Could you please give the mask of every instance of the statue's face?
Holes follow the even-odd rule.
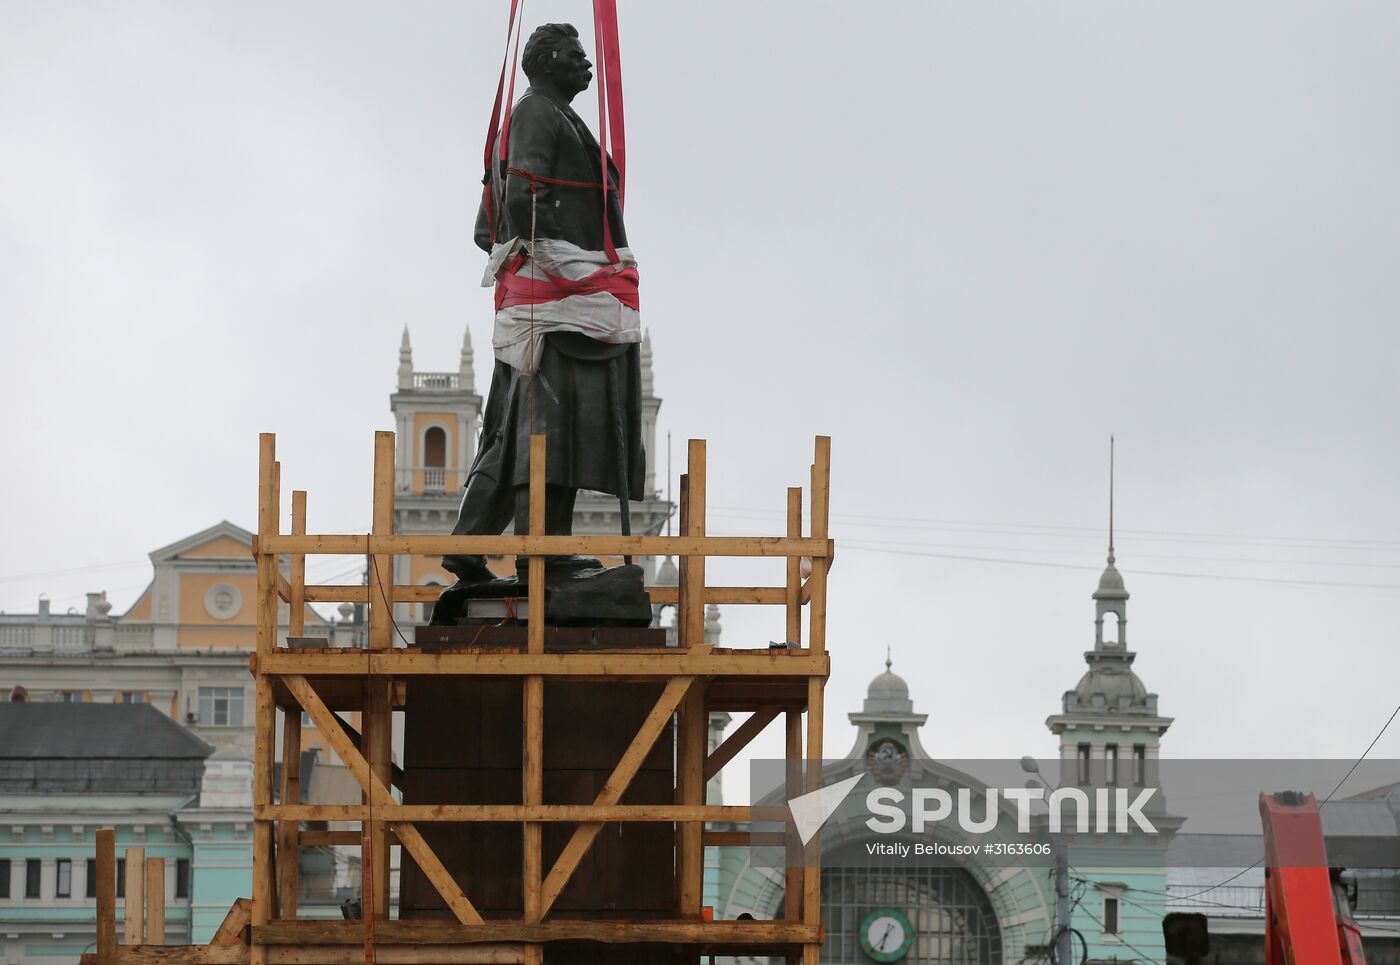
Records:
[[[560,87],[572,95],[587,89],[593,77],[591,64],[582,45],[577,38],[570,38],[560,46],[557,55],[551,62],[550,73]]]

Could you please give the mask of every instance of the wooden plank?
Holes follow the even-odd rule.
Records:
[[[250,961],[252,951],[246,946],[184,946],[137,945],[120,947],[117,951],[116,965],[244,965]]]
[[[96,833],[96,950],[99,965],[113,965],[117,946],[116,925],[116,875],[115,832],[114,828],[97,828]]]
[[[522,802],[529,807],[543,802],[543,678],[533,674],[524,680],[522,707]],[[543,892],[543,827],[537,822],[527,822],[523,828],[522,852],[523,916],[526,922],[540,922],[545,911]],[[528,588],[527,651],[532,654],[543,654],[545,650],[545,557],[536,555],[528,558]],[[536,433],[530,439],[528,533],[533,536],[545,535],[546,463],[547,455],[546,438]],[[532,963],[542,958],[541,949],[535,945],[526,956]]]
[[[694,682],[694,677],[679,677],[668,682],[660,697],[595,799],[594,804],[615,805],[629,785],[643,761]],[[601,829],[603,823],[592,822],[582,824],[576,829],[544,881],[541,899],[541,916],[546,915]]]
[[[389,846],[383,821],[376,821],[375,807],[392,800],[387,788],[391,779],[392,732],[392,703],[389,692],[390,681],[374,679],[367,682],[368,705],[362,717],[361,732],[370,771],[376,779],[367,789],[371,817],[365,826],[368,848],[362,850],[362,872],[366,879],[372,879],[373,887],[364,886],[367,957],[371,957],[373,938],[371,920],[386,920],[389,916]],[[371,557],[371,581],[377,593],[371,603],[368,643],[371,651],[389,650],[394,644],[394,556],[390,553],[378,553]],[[372,533],[377,536],[392,536],[394,532],[395,488],[394,483],[395,436],[391,431],[375,432],[372,521]]]
[[[238,898],[233,903],[210,941],[210,946],[227,945],[247,945],[247,930],[251,922],[251,902],[249,898]]]
[[[527,676],[537,674],[547,678],[593,678],[611,680],[634,678],[686,676],[795,677],[829,674],[829,658],[824,654],[764,647],[748,651],[694,652],[680,649],[537,654],[506,651],[425,652],[401,649],[375,654],[334,649],[319,651],[281,651],[257,658],[257,668],[261,673],[277,675],[332,675],[363,679],[368,670],[377,675],[401,677],[427,675]]]
[[[534,554],[555,555],[588,554],[598,556],[646,555],[653,556],[771,557],[802,556],[825,557],[831,550],[825,539],[752,536],[710,536],[532,535],[465,536],[440,535],[382,536],[371,534],[312,534],[301,536],[286,534],[261,538],[254,551],[264,546],[272,553],[304,553],[314,555],[351,555],[382,554],[440,555],[457,553],[526,556]]]
[[[678,782],[681,805],[703,806],[706,783],[703,775],[708,734],[708,727],[703,680],[693,685],[681,704],[681,710],[677,756]],[[678,914],[683,918],[699,918],[703,892],[703,824],[699,822],[678,823],[677,834],[679,841],[679,877],[677,893]]]
[[[812,508],[811,530],[813,538],[826,539],[829,534],[830,437],[818,436],[815,445],[815,455],[811,476]],[[810,677],[808,681],[807,762],[807,788],[809,792],[820,787],[824,720],[823,690],[824,680]],[[826,645],[826,579],[831,560],[829,552],[825,557],[813,557],[810,579],[809,646],[814,653],[824,653]],[[803,920],[810,925],[820,925],[820,831],[807,842],[803,870]],[[803,948],[804,964],[819,965],[820,946],[807,944]]]
[[[407,850],[462,924],[483,924],[483,919],[415,827],[410,823],[397,822],[392,828],[403,847]]]
[[[786,564],[786,584],[785,588],[786,616],[786,640],[791,643],[800,644],[802,639],[802,594],[801,557],[788,557]],[[787,491],[787,536],[794,538],[802,537],[802,489],[798,487],[790,487]]]
[[[306,561],[305,554],[298,553],[290,556],[289,635],[299,637],[304,635],[305,625],[305,587]],[[299,535],[306,535],[306,503],[307,493],[303,490],[295,490],[292,494],[292,534]]]
[[[245,945],[175,946],[138,945],[120,947],[116,960],[119,965],[247,965],[251,950]],[[435,965],[511,965],[525,961],[519,944],[484,944],[435,947],[432,954]],[[268,965],[346,965],[346,948],[336,945],[314,946],[273,946],[268,949]],[[415,946],[390,946],[376,949],[376,962],[380,965],[416,965],[422,961],[422,951]],[[83,955],[83,965],[97,962],[96,955]]]
[[[297,918],[297,907],[299,848],[298,840],[299,826],[296,820],[280,820],[277,825],[277,865],[279,908],[279,918]],[[300,803],[301,729],[301,711],[296,708],[287,708],[283,715],[282,779],[279,801],[290,804]]]
[[[494,920],[481,925],[464,925],[452,921],[396,920],[378,923],[381,946],[444,945],[519,942],[592,941],[613,944],[646,943],[701,943],[718,946],[758,946],[821,941],[821,927],[779,921],[587,920],[571,919],[529,923],[511,920]],[[363,930],[358,922],[304,920],[295,922],[272,922],[254,929],[254,940],[273,945],[358,945]],[[421,960],[432,961],[429,952]]]
[[[789,815],[785,815],[785,886],[784,919],[793,922],[801,920],[804,881],[801,863],[802,855],[800,843]],[[803,793],[801,776],[802,770],[802,711],[789,709],[785,714],[785,799],[791,799]]]
[[[756,711],[746,720],[713,751],[707,757],[704,764],[704,779],[707,781],[711,779],[778,716],[780,707],[767,707]]]
[[[687,571],[681,616],[682,636],[681,646],[691,648],[704,647],[705,595],[705,556],[691,558]],[[706,529],[706,445],[703,439],[691,439],[688,444],[687,478],[688,482],[688,510],[684,535],[690,537],[703,537]]]
[[[367,760],[340,727],[335,724],[335,715],[329,710],[304,677],[292,675],[283,678],[283,682],[301,706],[308,714],[364,792],[368,793],[372,787],[379,791],[387,802],[392,797],[387,786],[379,775],[372,772]]]
[[[125,867],[123,929],[123,943],[129,945],[138,945],[144,943],[145,849],[138,847],[125,848]]]
[[[270,655],[275,648],[278,624],[278,598],[276,590],[279,574],[278,557],[267,541],[275,538],[278,531],[280,469],[276,460],[275,434],[262,432],[259,437],[259,475],[258,532],[254,546],[257,568],[257,634],[256,651],[259,656]],[[254,734],[254,773],[253,788],[255,805],[272,803],[273,741],[273,681],[260,672],[255,679]],[[251,919],[254,924],[265,924],[273,915],[273,847],[271,822],[253,820],[253,867]],[[250,956],[251,965],[265,965],[265,949],[257,948]]]
[[[146,918],[144,943],[150,945],[165,945],[166,883],[165,859],[161,857],[152,857],[147,859],[145,872],[146,888],[145,894]]]
[[[782,587],[754,586],[706,586],[704,590],[706,601],[722,605],[783,605],[787,599],[786,589]],[[663,586],[654,585],[646,587],[654,605],[677,604],[680,595],[678,586]]]
[[[785,835],[780,832],[718,831],[706,830],[703,837],[705,847],[782,847],[785,842]]]
[[[608,822],[636,822],[669,823],[679,821],[716,821],[735,822],[783,820],[786,812],[782,807],[762,807],[739,805],[622,804],[526,805],[465,805],[443,804],[405,805],[390,804],[382,807],[378,813],[387,822],[500,823],[537,822],[549,823]],[[271,805],[256,814],[302,821],[362,821],[367,813],[365,805],[306,805],[293,806]],[[301,831],[301,846],[359,843],[357,831]]]

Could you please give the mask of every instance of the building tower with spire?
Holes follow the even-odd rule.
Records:
[[[455,524],[464,486],[478,447],[483,399],[476,389],[474,353],[469,330],[465,331],[457,371],[419,371],[415,369],[409,330],[405,326],[401,338],[396,390],[389,399],[397,437],[395,525],[399,534],[446,534]],[[642,435],[647,458],[645,474],[646,499],[631,501],[631,530],[636,535],[659,535],[673,508],[662,496],[656,480],[656,427],[661,399],[655,396],[650,335],[646,333],[641,347]],[[616,496],[581,490],[575,504],[574,532],[581,534],[620,533],[619,505]],[[437,557],[397,556],[395,578],[398,583],[446,585],[452,581]],[[396,620],[404,627],[429,618],[432,604],[401,604],[396,607]],[[500,559],[488,561],[502,575],[514,574],[513,560]],[[640,557],[650,583],[655,578],[656,560]]]
[[[1060,712],[1050,716],[1045,724],[1059,740],[1059,785],[1089,789],[1124,788],[1134,797],[1146,786],[1157,786],[1159,743],[1173,719],[1159,715],[1157,694],[1150,692],[1132,667],[1137,655],[1126,646],[1128,592],[1117,566],[1114,542],[1113,461],[1111,440],[1108,549],[1106,565],[1092,598],[1095,603],[1094,647],[1083,654],[1087,667],[1076,686],[1063,694]],[[1160,923],[1164,909],[1166,845],[1182,821],[1162,812],[1160,798],[1153,807],[1160,836],[1140,842],[1144,854],[1161,858],[1156,864],[1143,858],[1143,866],[1124,870],[1119,862],[1103,859],[1094,835],[1071,835],[1070,863],[1083,878],[1086,889],[1071,922],[1087,941],[1089,958],[1127,957],[1124,942],[1165,959]]]

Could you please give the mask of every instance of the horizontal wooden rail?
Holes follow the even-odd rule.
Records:
[[[356,649],[340,648],[302,651],[279,650],[263,656],[249,655],[254,672],[278,675],[347,676],[386,675],[396,677],[435,675],[509,676],[539,675],[549,678],[658,678],[688,676],[828,677],[830,665],[829,655],[806,650],[762,649],[740,652],[691,651],[680,649],[654,650],[620,650],[556,653],[493,651],[431,653],[407,649],[366,652]]]
[[[787,810],[780,806],[757,808],[745,806],[656,804],[652,805],[379,805],[375,811],[375,821],[408,822],[496,823],[543,822],[679,822],[712,821],[747,822],[752,820],[783,821],[787,816]],[[338,821],[359,821],[365,818],[368,808],[362,804],[273,804],[256,806],[254,813],[257,820]],[[318,843],[321,836],[333,832],[307,832],[302,833]]]
[[[380,945],[407,944],[468,944],[478,942],[594,941],[608,943],[707,943],[729,946],[785,944],[821,941],[821,927],[798,922],[774,921],[602,920],[551,920],[534,923],[496,919],[481,925],[464,925],[454,922],[393,920],[376,922],[376,943]],[[263,926],[253,926],[253,942],[271,945],[324,944],[362,945],[364,925],[353,921],[275,921]]]
[[[205,946],[129,945],[117,946],[113,959],[114,965],[249,965],[252,947],[244,944],[214,944]],[[525,961],[523,945],[482,943],[471,945],[439,945],[434,947],[433,962],[439,965],[516,965]],[[360,961],[364,959],[347,959],[347,950],[341,945],[303,945],[271,945],[264,950],[266,965],[343,965],[347,961]],[[422,951],[415,945],[376,946],[375,965],[418,965],[422,960]],[[82,954],[81,965],[97,965],[99,959],[93,954]]]
[[[320,554],[341,555],[394,554],[439,555],[443,554],[534,555],[665,556],[712,557],[800,557],[825,558],[834,554],[831,540],[823,538],[729,536],[570,536],[334,535],[280,535],[254,536],[253,554]]]
[[[705,601],[723,605],[780,605],[785,603],[785,588],[752,586],[705,587]],[[306,585],[304,600],[309,603],[370,603],[369,587],[363,584]],[[436,601],[445,586],[437,584],[395,584],[393,596],[396,603]],[[653,585],[646,588],[653,604],[664,605],[677,603],[678,587]],[[285,581],[279,581],[279,596],[285,601],[290,600],[290,587]]]

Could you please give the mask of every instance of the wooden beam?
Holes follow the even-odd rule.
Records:
[[[275,675],[329,675],[363,679],[367,673],[394,677],[458,675],[487,676],[526,676],[537,674],[547,678],[590,678],[613,681],[629,678],[664,678],[678,676],[796,677],[829,674],[828,655],[802,650],[770,649],[766,647],[747,651],[703,652],[672,648],[643,651],[603,651],[539,654],[505,651],[489,651],[436,653],[398,649],[375,654],[337,649],[274,652],[256,659],[258,672]]]
[[[116,927],[116,877],[115,832],[114,828],[98,828],[96,832],[96,950],[99,965],[113,965],[117,946]]]
[[[463,924],[476,924],[482,919],[418,831],[411,824],[392,818],[393,800],[383,777],[372,770],[369,764],[344,731],[332,724],[334,716],[303,677],[284,678],[290,690],[326,736],[332,747],[366,794],[385,803],[375,805],[381,825],[387,832],[389,822],[394,821],[393,831]]]
[[[378,815],[387,822],[493,823],[543,822],[548,823],[609,822],[636,822],[669,823],[680,821],[782,821],[787,812],[784,808],[732,805],[630,804],[524,805],[405,805],[389,804],[379,808]],[[294,806],[270,805],[255,812],[258,816],[304,821],[362,821],[368,812],[364,804],[338,805],[303,804]],[[353,844],[359,842],[358,831],[302,831],[299,837],[304,847],[313,844]]]
[[[378,775],[372,772],[367,760],[340,727],[335,722],[335,717],[303,676],[292,675],[281,678],[283,683],[300,705],[312,719],[363,791],[368,794],[372,787],[381,793],[385,800],[392,800],[388,787]]]
[[[256,654],[261,658],[270,655],[277,646],[278,608],[277,582],[280,574],[276,551],[267,543],[278,535],[280,469],[276,460],[275,434],[262,432],[259,437],[258,531],[253,547],[257,568],[257,600],[255,610],[257,622]],[[272,803],[273,741],[273,680],[260,672],[255,679],[254,728],[254,767],[253,794],[255,806]],[[253,827],[253,893],[250,912],[252,922],[261,925],[271,920],[274,910],[273,828],[270,822],[255,819]],[[265,949],[254,948],[249,960],[253,965],[266,965]]]
[[[786,640],[791,644],[800,644],[802,639],[802,590],[801,557],[788,557],[786,563],[786,584],[785,591],[786,613]],[[787,490],[787,535],[791,538],[800,538],[802,533],[802,488],[792,487]]]
[[[694,681],[694,677],[679,677],[668,682],[659,698],[595,799],[594,804],[615,805],[628,786]],[[576,829],[544,881],[541,899],[541,916],[547,914],[602,827],[602,823],[590,822],[581,825]]]
[[[802,907],[804,882],[802,864],[803,853],[790,815],[785,815],[785,882],[784,919],[793,923],[802,920]],[[802,711],[789,709],[785,714],[785,786],[784,797],[789,800],[803,793],[802,770]]]
[[[145,876],[146,880],[145,904],[147,909],[145,915],[146,921],[144,943],[150,945],[164,945],[165,941],[166,884],[165,861],[164,857],[152,857],[147,859]]]
[[[299,637],[304,635],[305,613],[305,589],[306,559],[304,553],[291,554],[289,608],[289,635]],[[307,493],[303,490],[295,490],[292,494],[292,535],[306,535],[306,503]]]
[[[692,557],[687,569],[681,617],[682,647],[695,648],[704,647],[705,593],[705,556]],[[687,517],[683,535],[693,538],[704,537],[706,529],[706,445],[703,439],[691,439],[688,444],[688,463],[687,467],[688,495]]]
[[[233,903],[210,941],[210,946],[233,945],[246,945],[248,941],[248,930],[251,920],[251,902],[249,898],[238,898]]]
[[[543,678],[532,674],[523,681],[522,720],[522,800],[526,807],[541,804],[543,800]],[[522,862],[523,918],[526,922],[540,922],[545,912],[543,870],[543,828],[538,822],[527,822],[522,829]],[[544,653],[545,597],[545,557],[532,554],[527,561],[528,592],[527,629],[527,651],[535,656]],[[546,437],[535,433],[530,439],[528,529],[530,536],[546,535]],[[526,954],[527,965],[537,965],[543,959],[540,945],[531,945]]]
[[[413,858],[424,874],[434,886],[460,922],[467,925],[482,924],[483,919],[418,831],[412,824],[399,822],[394,824],[392,829],[400,842]]]
[[[641,536],[599,535],[489,536],[439,535],[381,536],[373,534],[312,534],[301,536],[287,534],[260,538],[256,547],[275,553],[303,553],[316,555],[410,554],[415,555],[444,555],[458,553],[494,555],[570,555],[586,553],[599,556],[645,555],[650,556],[770,557],[799,556],[825,557],[831,550],[826,541],[813,538],[796,539],[758,536]]]
[[[787,600],[786,587],[768,586],[706,586],[707,601],[723,605],[783,605]],[[369,601],[369,588],[363,584],[312,584],[305,587],[305,601],[309,603],[322,602],[353,602],[365,603]],[[437,585],[395,584],[394,599],[398,602],[432,602],[439,597],[443,588]],[[673,604],[677,602],[678,587],[654,585],[646,587],[653,604]],[[279,593],[285,599],[291,599],[290,583],[279,580]]]
[[[299,825],[297,821],[284,819],[277,823],[277,868],[279,907],[279,918],[297,918],[299,846],[298,841]],[[301,710],[287,707],[283,714],[282,779],[280,791],[280,801],[285,804],[300,804],[301,726]]]
[[[379,923],[381,945],[446,945],[519,942],[590,941],[612,944],[653,943],[701,943],[718,946],[763,946],[821,940],[821,927],[777,921],[590,920],[566,919],[528,923],[512,920],[493,920],[481,925],[464,925],[451,921],[397,920]],[[359,922],[305,920],[296,922],[274,922],[254,929],[254,940],[273,945],[353,945],[359,943],[361,930]],[[430,954],[420,952],[422,960],[434,961]]]
[[[704,763],[704,778],[707,782],[711,779],[778,716],[780,707],[767,707],[756,711],[746,720],[713,751],[707,757]]]
[[[124,913],[123,918],[123,943],[129,945],[138,945],[144,943],[145,848],[134,847],[125,849]]]
[[[362,872],[373,879],[373,888],[364,888],[364,913],[366,920],[387,920],[389,916],[389,848],[384,824],[375,822],[374,810],[378,804],[392,801],[388,793],[379,798],[376,792],[387,789],[391,780],[392,732],[392,705],[389,692],[390,681],[371,678],[367,683],[368,705],[361,719],[362,742],[370,769],[377,780],[367,790],[371,813],[368,829],[367,847],[362,855]],[[394,554],[379,552],[372,556],[370,582],[372,590],[368,644],[372,652],[392,649],[395,632],[394,611]],[[394,535],[395,486],[395,438],[392,432],[380,431],[375,433],[373,489],[372,534],[382,537]],[[367,933],[367,946],[372,943],[372,931]]]

